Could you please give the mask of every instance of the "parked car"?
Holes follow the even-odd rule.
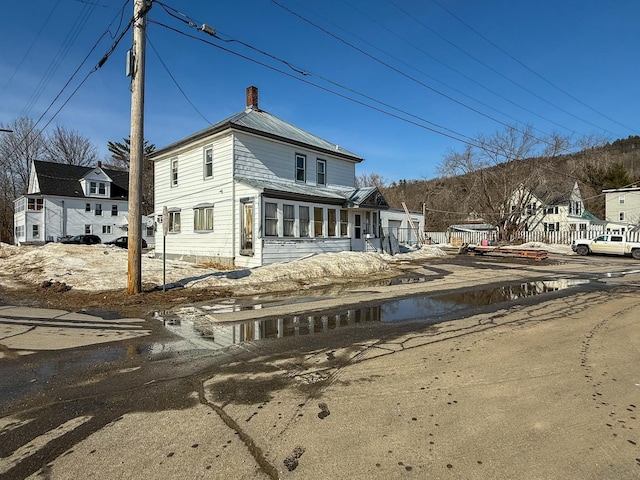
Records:
[[[114,240],[107,242],[104,243],[107,245],[114,245],[118,247],[124,248],[128,248],[128,237],[126,236],[123,236],[119,237]],[[142,239],[142,248],[145,249],[147,248],[147,243],[145,239]]]
[[[78,235],[68,238],[61,239],[60,243],[69,244],[83,244],[87,245],[100,244],[102,239],[96,235]]]

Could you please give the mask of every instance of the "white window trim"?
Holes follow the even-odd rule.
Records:
[[[296,182],[301,183],[306,183],[307,179],[307,156],[303,154],[295,153],[294,172],[294,178]],[[298,170],[299,172],[298,163],[299,158],[303,160],[303,165],[302,169],[301,169],[303,173],[304,179],[298,179]]]
[[[209,179],[213,178],[213,147],[210,145],[203,148],[203,178],[205,179]],[[207,176],[207,166],[209,163],[211,166],[211,174]],[[207,160],[207,152],[211,151],[211,158],[210,163]]]
[[[179,177],[178,174],[178,158],[172,158],[170,164],[170,185],[172,188],[178,186]]]
[[[327,184],[327,161],[323,159],[317,159],[316,162],[316,185],[320,186],[326,186]],[[320,183],[319,178],[320,173],[319,172],[319,167],[321,163],[324,167],[323,172],[322,174],[324,178],[324,182]]]

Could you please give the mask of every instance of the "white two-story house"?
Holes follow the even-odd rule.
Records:
[[[14,240],[15,244],[28,243],[44,243],[58,240],[60,237],[84,234],[93,234],[99,236],[103,243],[127,234],[128,212],[128,172],[103,168],[100,161],[95,167],[78,166],[42,161],[34,161],[31,167],[27,193],[14,201]],[[154,229],[151,225],[143,231],[143,235],[149,242],[153,242]]]
[[[250,267],[289,261],[316,253],[350,251],[381,250],[381,212],[389,208],[386,201],[376,187],[355,188],[355,167],[364,159],[340,146],[329,142],[280,119],[259,108],[257,87],[249,87],[246,91],[246,108],[239,113],[154,152],[150,157],[154,162],[155,206],[157,218],[166,233],[162,239],[158,228],[156,254],[193,261],[214,261],[240,267]]]
[[[605,196],[605,208],[607,224],[607,231],[626,232],[635,232],[640,231],[640,186],[635,185],[623,188],[602,190]]]
[[[599,219],[585,209],[580,190],[577,181],[569,181],[555,186],[540,185],[532,190],[521,187],[514,195],[511,210],[519,212],[523,222],[527,222],[525,231],[562,232],[604,230],[604,222]]]

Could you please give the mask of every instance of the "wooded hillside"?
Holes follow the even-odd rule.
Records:
[[[624,187],[640,181],[640,136],[631,136],[626,139],[620,139],[599,146],[586,148],[576,153],[518,158],[516,154],[503,160],[474,164],[477,168],[446,169],[453,159],[458,167],[465,162],[471,162],[472,149],[468,148],[465,152],[452,154],[445,158],[439,170],[443,175],[438,178],[427,180],[402,180],[386,185],[378,185],[392,208],[400,208],[404,201],[410,210],[421,211],[424,203],[427,215],[426,222],[428,230],[442,230],[453,224],[461,223],[475,216],[491,223],[484,201],[493,202],[495,208],[499,208],[498,203],[504,199],[505,189],[523,183],[529,186],[545,185],[549,189],[557,188],[570,182],[578,181],[585,204],[586,209],[598,217],[604,219],[604,200],[603,189]],[[456,171],[456,175],[444,175]]]

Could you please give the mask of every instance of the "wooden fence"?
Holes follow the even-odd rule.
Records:
[[[518,241],[512,243],[519,243],[538,242],[550,244],[563,244],[570,245],[574,240],[587,238],[591,239],[608,232],[604,232],[600,230],[583,230],[581,231],[572,231],[538,232],[534,231],[526,232],[522,232]],[[452,243],[450,239],[455,238],[454,243],[464,243],[480,245],[484,239],[491,243],[496,243],[497,233],[493,234],[485,232],[463,232],[453,231],[451,232],[424,232],[424,237],[428,243],[430,238],[431,243]],[[640,242],[640,232],[627,232],[625,235],[628,241]]]

